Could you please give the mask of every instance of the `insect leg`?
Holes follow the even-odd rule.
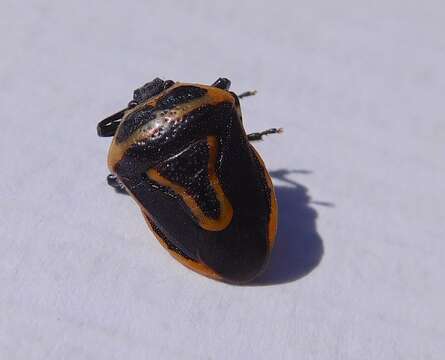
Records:
[[[265,135],[281,133],[284,130],[281,128],[273,128],[260,132],[252,133],[247,135],[248,140],[251,141],[255,141],[262,140],[262,137]]]
[[[110,116],[98,123],[97,128],[97,132],[98,136],[103,137],[109,137],[114,136],[115,133],[118,127],[125,112],[128,108],[127,106],[127,108],[123,109],[116,113]]]
[[[242,93],[241,94],[237,95],[239,99],[246,97],[255,95],[258,92],[255,90],[251,91],[247,91]]]
[[[99,122],[97,126],[97,132],[98,136],[103,137],[113,137],[126,111],[133,108],[139,104],[139,102],[135,100],[131,100],[128,104],[126,108],[121,110],[114,114]],[[167,84],[171,87],[170,83]]]
[[[127,191],[124,186],[115,175],[111,174],[110,173],[107,177],[107,184],[114,188],[116,192],[124,194],[127,194]]]

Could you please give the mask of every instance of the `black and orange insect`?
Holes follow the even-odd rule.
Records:
[[[249,92],[238,95],[229,91],[230,81],[222,77],[210,85],[180,83],[157,78],[134,91],[133,99],[126,108],[100,122],[97,127],[98,136],[113,136],[108,157],[108,167],[112,173],[108,177],[108,183],[119,191],[126,192],[136,200],[149,226],[163,246],[181,263],[203,275],[232,283],[243,283],[251,280],[260,274],[266,265],[274,243],[277,227],[277,203],[271,179],[260,157],[249,142],[261,139],[264,134],[279,133],[282,129],[270,129],[263,132],[246,135],[242,121],[239,98],[253,94]]]

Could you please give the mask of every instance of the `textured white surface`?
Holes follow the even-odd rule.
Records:
[[[2,52],[0,63],[1,130],[0,135],[0,359],[443,359],[445,355],[444,269],[445,171],[445,30],[443,1],[222,1],[153,2],[93,1],[5,1],[1,3],[0,33]],[[242,102],[246,129],[254,131],[274,126],[285,127],[283,136],[270,136],[257,147],[275,177],[280,208],[280,221],[277,247],[268,272],[255,286],[233,287],[195,275],[174,261],[150,234],[136,206],[129,198],[115,194],[105,183],[108,139],[96,138],[96,122],[126,104],[134,88],[156,76],[184,81],[209,83],[221,76],[230,77],[235,91],[258,89],[259,94]]]

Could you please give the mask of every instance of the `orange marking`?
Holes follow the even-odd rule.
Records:
[[[185,115],[194,110],[203,104],[216,105],[222,102],[227,102],[232,103],[235,107],[235,101],[232,95],[228,91],[205,85],[185,83],[177,83],[170,88],[162,92],[158,95],[140,104],[133,108],[126,111],[121,123],[122,124],[130,114],[139,111],[147,105],[155,108],[157,103],[160,98],[173,89],[182,86],[195,86],[207,90],[207,92],[204,96],[176,106],[171,109],[177,111],[177,119],[180,121]],[[137,129],[127,140],[122,143],[117,143],[114,137],[111,144],[108,155],[108,166],[111,172],[113,172],[116,165],[124,156],[126,151],[134,144],[138,142],[146,139],[147,135],[142,129]],[[120,130],[118,129],[116,133]]]
[[[209,149],[208,171],[210,184],[214,190],[220,206],[220,215],[218,219],[213,219],[205,215],[193,197],[188,194],[185,188],[165,178],[155,169],[149,169],[147,173],[149,178],[161,185],[169,188],[179,195],[190,209],[198,221],[199,225],[204,229],[210,231],[220,231],[225,229],[231,222],[233,215],[233,209],[230,202],[224,193],[216,173],[216,166],[218,142],[215,136],[207,136],[207,142]]]

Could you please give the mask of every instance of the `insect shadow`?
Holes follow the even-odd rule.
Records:
[[[274,186],[278,202],[279,214],[277,237],[269,264],[264,273],[249,285],[269,285],[280,284],[295,281],[305,276],[315,269],[322,259],[324,251],[322,239],[317,230],[316,221],[318,214],[309,204],[317,204],[327,206],[333,206],[333,204],[324,202],[312,202],[308,194],[308,189],[302,185],[286,177],[289,173],[310,174],[307,170],[279,170],[270,172],[271,177],[286,183],[291,186]]]

